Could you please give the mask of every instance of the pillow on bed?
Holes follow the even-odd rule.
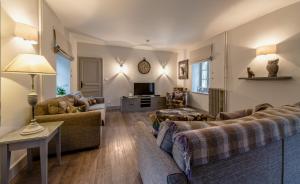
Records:
[[[176,133],[184,131],[198,129],[205,128],[210,126],[212,126],[207,123],[203,121],[165,121],[160,124],[160,126],[159,131],[157,137],[157,141],[156,139],[157,144],[161,149],[170,154],[172,154],[173,142],[173,138]]]

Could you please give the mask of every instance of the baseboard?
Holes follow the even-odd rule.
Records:
[[[21,156],[10,168],[9,176],[9,180],[11,180],[19,174],[21,170],[23,170],[27,165],[27,154],[25,154]]]
[[[106,108],[108,109],[106,110],[120,110],[120,106],[110,106]]]

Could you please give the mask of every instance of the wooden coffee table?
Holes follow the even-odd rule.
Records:
[[[63,120],[58,122],[54,122],[44,123],[41,125],[46,129],[39,133],[24,136],[20,134],[21,129],[8,134],[1,138],[0,137],[1,159],[1,184],[9,184],[9,172],[11,153],[13,150],[27,149],[27,153],[28,167],[30,170],[32,167],[32,158],[31,149],[36,147],[40,148],[41,172],[41,184],[48,184],[48,143],[53,137],[56,141],[56,150],[57,158],[60,165],[61,163],[61,125],[63,124]]]

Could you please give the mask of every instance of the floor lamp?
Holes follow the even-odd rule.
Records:
[[[31,76],[32,84],[31,92],[28,95],[28,102],[31,106],[32,108],[32,119],[30,122],[30,124],[25,127],[20,133],[22,135],[27,135],[37,133],[43,131],[44,129],[35,119],[34,109],[38,101],[38,95],[36,92],[34,84],[34,79],[36,75],[55,75],[56,73],[52,66],[49,63],[44,56],[33,54],[21,54],[17,56],[6,66],[6,67],[3,72],[7,73],[28,74]]]

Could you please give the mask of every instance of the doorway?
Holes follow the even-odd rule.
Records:
[[[101,58],[80,57],[79,56],[78,62],[79,66],[78,67],[78,72],[79,78],[78,76],[79,81],[78,82],[79,86],[79,90],[81,91],[84,96],[88,96],[101,97],[103,96],[103,65],[102,58]]]

